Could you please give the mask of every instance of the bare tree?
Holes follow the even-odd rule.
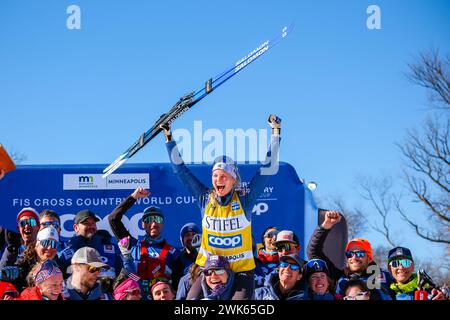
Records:
[[[374,208],[377,215],[381,217],[381,225],[380,227],[376,221],[372,228],[372,229],[383,235],[389,244],[393,247],[397,246],[392,234],[392,230],[389,224],[388,218],[393,209],[394,199],[391,191],[392,185],[392,178],[386,177],[379,181],[375,181],[368,178],[364,179],[360,179],[361,196],[370,202]]]
[[[408,213],[404,212],[396,200],[395,204],[402,217],[415,231],[420,237],[432,242],[450,245],[450,150],[449,143],[450,121],[450,58],[441,59],[436,49],[427,54],[421,54],[419,60],[414,64],[409,65],[410,72],[408,77],[416,84],[429,89],[430,101],[433,110],[440,113],[427,119],[422,131],[412,130],[408,131],[407,136],[402,144],[397,144],[402,154],[405,165],[403,172],[406,183],[416,201],[424,205],[426,217],[429,222],[428,226],[421,226],[419,222],[414,221]]]
[[[408,64],[409,70],[407,77],[414,83],[425,88],[429,89],[429,93],[430,105],[434,108],[448,110],[450,109],[450,57],[448,54],[445,58],[441,58],[437,49],[432,49],[427,53],[421,53],[414,63]]]

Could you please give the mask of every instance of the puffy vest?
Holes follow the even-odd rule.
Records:
[[[242,272],[255,269],[255,265],[252,248],[251,221],[247,220],[242,205],[236,192],[234,192],[230,202],[226,206],[214,205],[209,202],[206,206],[202,222],[202,240],[200,249],[196,261],[199,266],[204,266],[208,256],[215,254],[225,256],[229,262],[233,272]]]
[[[140,249],[140,260],[137,266],[137,271],[142,280],[147,280],[149,285],[151,286],[155,280],[161,279],[165,279],[170,280],[170,277],[166,273],[166,259],[168,252],[173,248],[167,243],[165,243],[161,251],[157,257],[153,257],[149,256],[147,245],[145,240],[142,239]]]

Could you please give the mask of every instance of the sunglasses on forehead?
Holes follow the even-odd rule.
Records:
[[[33,218],[28,218],[30,219],[23,219],[18,222],[18,225],[23,228],[24,227],[28,225],[32,227],[35,227],[37,225],[37,221]]]
[[[350,251],[346,251],[346,253],[345,253],[347,258],[353,258],[351,257],[356,256],[356,258],[362,258],[366,256],[366,252],[364,251],[352,251],[348,250]]]
[[[221,268],[219,269],[209,269],[204,271],[204,274],[207,276],[211,276],[214,272],[217,275],[221,275],[225,273],[226,271],[225,269]]]
[[[164,218],[160,216],[156,215],[152,215],[144,218],[143,221],[144,223],[149,224],[155,222],[160,224],[164,222]]]
[[[294,271],[300,270],[302,268],[299,265],[286,262],[280,262],[280,265],[279,263],[280,268],[288,268],[286,267],[290,266],[290,269]]]
[[[408,259],[402,259],[398,260],[395,260],[390,262],[389,265],[394,268],[400,268],[398,267],[403,266],[403,268],[407,268],[411,267],[412,263],[412,261]]]
[[[56,228],[59,228],[60,227],[60,223],[57,221],[45,221],[47,222],[43,222],[40,224],[44,227],[53,226]]]
[[[49,248],[49,247],[53,249],[56,249],[58,245],[58,242],[55,240],[40,240],[39,242],[41,246],[45,248]]]

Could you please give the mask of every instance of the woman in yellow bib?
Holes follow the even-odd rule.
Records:
[[[257,199],[262,192],[270,176],[276,174],[278,170],[278,150],[280,138],[280,126],[281,120],[272,114],[268,121],[272,129],[271,144],[264,163],[257,171],[248,188],[240,189],[240,178],[238,169],[233,160],[225,156],[218,157],[215,161],[212,170],[212,188],[207,187],[195,177],[185,165],[180,155],[175,142],[172,138],[170,127],[162,127],[166,138],[166,145],[174,171],[182,182],[196,199],[202,214],[202,240],[196,262],[202,268],[210,255],[222,255],[229,261],[231,270],[236,274],[232,290],[233,294],[232,299],[237,300],[252,299],[254,294],[254,279],[253,272],[255,265],[252,244],[252,232],[251,225],[252,209]],[[201,282],[197,281],[192,287],[188,294],[187,299],[196,299],[201,293]]]

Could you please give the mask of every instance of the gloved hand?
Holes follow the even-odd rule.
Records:
[[[130,236],[127,236],[119,241],[118,244],[120,250],[122,254],[125,258],[130,259],[131,257],[131,250],[132,246],[130,238]]]
[[[272,128],[272,134],[275,135],[280,135],[281,129],[281,119],[275,115],[273,114],[269,116],[268,121],[269,126]]]
[[[172,141],[171,126],[168,124],[164,124],[166,125],[160,125],[160,127],[163,131],[163,133],[166,139],[166,143],[170,141]]]
[[[0,279],[1,281],[10,282],[15,281],[20,275],[21,270],[20,267],[16,266],[5,266],[7,267],[3,267],[0,271]]]
[[[9,230],[6,230],[6,245],[9,251],[13,253],[15,252],[20,248],[21,244],[21,238],[20,234],[13,232]]]

